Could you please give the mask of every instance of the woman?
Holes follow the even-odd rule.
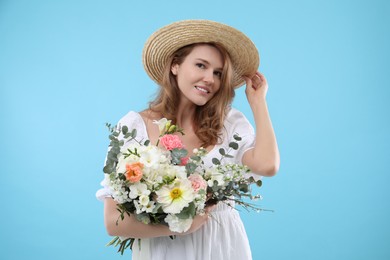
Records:
[[[272,176],[277,172],[279,165],[279,153],[266,102],[267,82],[264,76],[258,72],[259,58],[257,50],[249,38],[234,28],[215,22],[203,20],[188,20],[174,23],[160,29],[151,36],[144,47],[143,58],[145,69],[151,78],[161,86],[156,99],[150,103],[149,108],[139,113],[131,111],[120,120],[119,124],[126,125],[131,129],[136,128],[141,139],[148,139],[155,144],[159,136],[158,126],[153,121],[166,117],[184,129],[185,135],[180,137],[188,151],[204,146],[208,152],[204,160],[206,165],[211,165],[211,158],[218,156],[218,150],[222,147],[226,148],[236,133],[243,137],[239,149],[232,152],[233,158],[226,158],[224,162],[242,163],[249,167],[254,176]],[[133,259],[185,259],[196,260],[219,259],[252,259],[249,243],[242,223],[237,211],[222,203],[207,208],[208,214],[195,216],[192,226],[187,232],[178,234],[171,231],[165,225],[146,225],[136,220],[134,216],[126,216],[124,220],[117,223],[119,213],[116,209],[116,202],[111,198],[108,189],[100,189],[97,194],[98,198],[104,200],[105,225],[110,235],[117,236],[141,238],[141,245],[133,245]],[[230,107],[234,94],[234,89],[246,83],[246,95],[254,116],[256,127],[256,132],[242,113]],[[175,240],[168,237],[172,235],[176,235]]]

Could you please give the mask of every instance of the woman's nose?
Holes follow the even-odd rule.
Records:
[[[211,70],[206,70],[205,73],[204,77],[204,81],[211,84],[214,83],[214,72]]]

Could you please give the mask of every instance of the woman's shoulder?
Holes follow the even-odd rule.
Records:
[[[246,117],[242,112],[235,108],[231,107],[226,117],[225,123],[224,124],[226,129],[227,129],[231,131],[243,134],[252,133],[254,132],[253,127],[249,121]]]
[[[239,124],[244,122],[249,123],[248,119],[246,117],[242,112],[235,108],[231,107],[228,112],[226,117],[226,121],[231,124]]]
[[[119,120],[118,124],[124,125],[128,125],[136,121],[137,121],[142,118],[139,112],[133,111],[131,110],[126,114]]]
[[[126,126],[130,129],[135,129],[144,131],[145,129],[145,124],[143,118],[141,114],[143,112],[138,112],[131,110],[121,118],[117,124],[118,127]]]

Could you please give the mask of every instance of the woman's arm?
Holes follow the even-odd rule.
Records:
[[[265,176],[274,176],[279,169],[280,161],[280,157],[276,139],[269,114],[266,99],[266,95],[268,88],[268,84],[265,77],[261,73],[257,72],[252,78],[245,77],[246,83],[246,92],[247,98],[253,113],[256,127],[256,132],[255,145],[253,149],[251,149],[244,153],[243,158],[243,164],[247,165],[251,170],[253,172]]]
[[[199,229],[202,225],[206,223],[208,219],[208,214],[200,215],[196,215],[193,221],[191,228],[187,232],[181,233],[177,233],[170,231],[167,226],[158,224],[156,225],[149,224],[145,224],[137,220],[134,215],[127,216],[127,213],[122,221],[120,218],[120,214],[117,208],[117,203],[111,198],[106,198],[104,201],[104,220],[107,232],[111,236],[131,237],[136,238],[148,238],[165,236],[176,235],[183,235],[191,233]]]

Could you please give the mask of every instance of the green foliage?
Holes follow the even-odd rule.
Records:
[[[234,134],[233,137],[236,141],[241,141],[242,139],[238,134]]]
[[[221,164],[220,160],[216,158],[212,158],[212,163],[215,165],[220,165]]]
[[[181,159],[186,157],[188,153],[186,149],[180,149],[176,148],[171,150],[172,163],[178,165],[180,165],[182,163]]]
[[[198,167],[195,163],[191,162],[188,162],[185,167],[187,172],[187,175],[189,175],[195,172],[196,168]]]
[[[195,216],[196,212],[196,208],[194,203],[192,202],[178,214],[176,214],[177,217],[181,219],[186,219],[193,218]]]
[[[230,142],[229,145],[229,147],[235,150],[237,150],[239,147],[237,142]]]

